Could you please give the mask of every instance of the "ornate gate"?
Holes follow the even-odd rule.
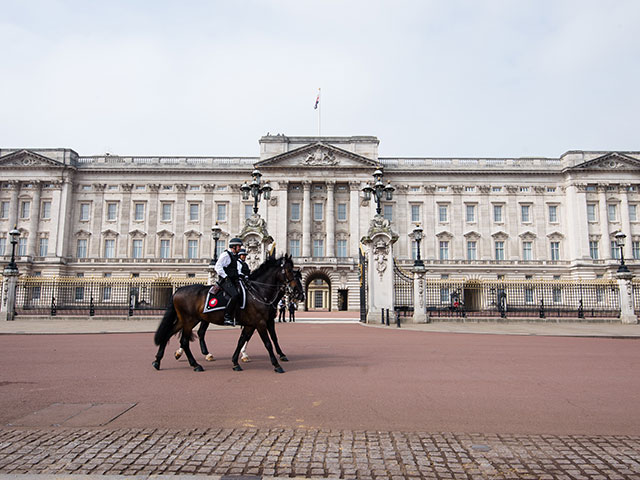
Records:
[[[413,273],[403,269],[394,261],[394,303],[396,312],[398,316],[409,316],[413,315],[414,308],[413,287]]]
[[[359,253],[359,269],[360,291],[360,322],[366,323],[368,310],[367,305],[367,259],[365,254],[363,253],[362,246],[360,246]]]

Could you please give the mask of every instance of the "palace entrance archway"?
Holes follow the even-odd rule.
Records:
[[[306,296],[306,310],[311,311],[331,311],[331,283],[330,279],[326,274],[319,272],[314,272],[309,275],[307,279],[305,288]]]

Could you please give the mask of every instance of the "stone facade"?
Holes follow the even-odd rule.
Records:
[[[34,275],[97,276],[195,276],[205,278],[213,250],[211,229],[216,222],[223,232],[218,249],[223,249],[228,239],[240,233],[252,212],[253,200],[243,201],[240,187],[257,167],[274,189],[269,201],[261,200],[259,210],[278,253],[293,253],[309,289],[315,289],[322,279],[331,289],[323,295],[333,309],[358,310],[358,258],[360,241],[367,233],[376,208],[375,201],[365,201],[361,192],[377,167],[383,167],[385,184],[389,180],[396,189],[392,201],[382,201],[383,213],[398,236],[392,253],[398,263],[411,266],[417,250],[412,232],[418,222],[424,230],[421,251],[426,278],[592,278],[612,276],[618,266],[617,251],[612,246],[614,232],[621,231],[627,235],[624,257],[632,271],[640,258],[640,152],[568,152],[557,158],[379,158],[377,138],[368,136],[340,137],[289,137],[278,135],[260,138],[260,157],[128,157],[108,154],[84,157],[69,149],[0,149],[0,255],[7,262],[12,254],[7,232],[16,224],[21,233],[18,262],[21,273]]]

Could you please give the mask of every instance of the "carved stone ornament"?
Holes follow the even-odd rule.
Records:
[[[247,236],[251,234],[256,234],[263,238],[262,239],[263,243],[271,243],[273,240],[269,234],[266,227],[266,221],[260,217],[260,215],[254,213],[246,219],[245,225],[242,231],[239,236],[244,239]]]
[[[374,246],[373,255],[376,269],[381,279],[385,271],[386,271],[388,262],[387,262],[389,251],[389,244],[382,240],[378,240]]]
[[[367,236],[371,239],[378,234],[385,234],[391,237],[391,243],[395,243],[398,239],[398,235],[391,230],[390,222],[383,215],[377,214],[373,217],[370,226]]]
[[[321,147],[317,147],[314,151],[310,153],[302,163],[305,165],[314,166],[326,166],[337,165],[339,162],[335,157],[334,153],[326,150]]]

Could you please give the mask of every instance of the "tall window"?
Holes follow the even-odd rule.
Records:
[[[590,255],[591,259],[596,260],[600,259],[599,258],[599,246],[598,241],[590,241],[589,244],[590,251]]]
[[[78,239],[77,241],[76,256],[78,258],[86,258],[87,256],[87,243],[88,243],[87,239]]]
[[[608,213],[608,218],[609,222],[616,222],[617,220],[617,205],[615,204],[609,204],[607,205]]]
[[[134,220],[137,221],[142,221],[144,220],[145,210],[145,204],[143,203],[135,203],[134,208]]]
[[[104,254],[105,258],[115,258],[115,239],[106,239],[105,242]]]
[[[530,282],[527,282],[527,286],[525,288],[525,302],[528,303],[533,303],[534,301],[533,288],[530,286]],[[533,279],[532,275],[526,275],[524,280],[531,280]]]
[[[477,258],[477,242],[475,241],[468,241],[467,244],[467,260],[476,260]]]
[[[411,205],[411,222],[413,223],[417,223],[421,221],[420,218],[420,205]]]
[[[550,242],[551,251],[550,249],[551,256],[551,260],[554,261],[559,261],[559,242],[555,241]]]
[[[503,220],[503,216],[502,214],[503,210],[503,206],[501,205],[495,205],[493,206],[494,220],[496,222],[502,222]]]
[[[347,241],[344,239],[338,239],[336,243],[337,249],[337,257],[338,257],[342,258],[347,257]]]
[[[198,241],[199,240],[196,239],[192,240],[188,240],[188,246],[187,257],[190,259],[194,259],[199,258],[198,255]]]
[[[189,203],[189,220],[192,221],[198,221],[199,219],[199,204],[195,203],[191,203],[190,205]],[[220,205],[217,206],[220,207]]]
[[[466,222],[475,222],[475,205],[466,205]]]
[[[300,203],[292,203],[291,206],[290,219],[293,221],[299,221],[300,219]]]
[[[26,256],[27,254],[27,239],[22,237],[20,237],[18,243],[18,256]]]
[[[389,222],[393,222],[393,205],[384,205],[382,209],[382,215],[385,219],[391,221]]]
[[[418,245],[417,241],[413,240],[411,242],[411,258],[412,260],[416,260],[417,258],[417,245]]]
[[[10,203],[7,201],[3,201],[1,202],[0,203],[0,218],[3,219],[7,219],[9,216],[9,211]]]
[[[615,240],[611,240],[610,242],[611,252],[611,258],[614,259],[620,259],[620,248]]]
[[[39,256],[43,257],[47,256],[48,252],[48,238],[39,238]]]
[[[245,204],[244,207],[244,218],[245,220],[249,218],[252,215],[253,211],[253,205],[249,204]]]
[[[217,221],[222,222],[226,222],[227,220],[227,204],[223,203],[219,203],[221,204],[217,204]]]
[[[87,221],[89,220],[90,212],[90,204],[86,203],[82,203],[81,205],[80,203],[80,216],[79,220],[82,221]]]
[[[557,210],[557,206],[555,205],[549,205],[548,208],[549,217],[549,221],[550,223],[554,223],[558,221]]]
[[[20,205],[20,218],[23,219],[28,219],[30,214],[30,202],[28,201],[22,201]]]
[[[132,257],[135,258],[142,258],[143,244],[142,239],[134,239],[132,243]]]
[[[107,301],[111,300],[112,292],[112,288],[110,284],[105,284],[105,285],[102,290],[102,296],[103,300]],[[103,278],[109,278],[111,277],[111,273],[105,273]]]
[[[106,206],[106,220],[109,221],[115,221],[117,218],[117,203],[109,202]]]
[[[338,221],[346,221],[347,219],[347,205],[344,203],[339,203],[337,206],[337,217]]]
[[[439,244],[439,259],[442,260],[448,260],[449,258],[449,241],[440,241]]]
[[[630,204],[629,207],[629,220],[632,221],[636,221],[638,220],[637,213],[637,205],[635,204]]]
[[[161,239],[160,244],[160,258],[170,258],[170,240],[168,239]]]
[[[526,242],[523,242],[523,260],[528,261],[532,260],[532,242],[528,241],[524,241]]]
[[[220,239],[219,241],[218,239],[217,250],[217,257],[219,258],[222,254],[226,248],[226,240],[222,239]]]
[[[521,205],[521,220],[523,223],[530,222],[530,205]]]
[[[633,241],[632,244],[632,253],[633,259],[640,259],[640,241]]]
[[[7,241],[6,237],[0,237],[0,256],[4,256],[6,252],[6,249]]]
[[[313,206],[313,217],[314,221],[322,221],[323,219],[323,204],[321,203],[314,203]]]
[[[505,258],[504,245],[504,241],[496,241],[495,244],[495,259],[498,260],[504,260]]]
[[[289,242],[289,252],[292,257],[300,257],[300,240],[298,239],[291,239]]]
[[[84,287],[80,286],[75,288],[75,299],[76,301],[80,301],[84,300]],[[78,273],[77,276],[79,278],[83,278],[85,274],[81,273]]]
[[[42,201],[41,217],[44,219],[50,219],[51,217],[51,201]]]
[[[596,204],[590,203],[588,204],[587,205],[587,217],[589,222],[596,222]]]
[[[316,257],[324,257],[324,241],[321,239],[314,239],[313,242],[313,256]]]
[[[162,221],[171,221],[172,215],[172,204],[170,203],[163,203],[162,206],[162,212],[161,217]]]
[[[448,221],[448,209],[447,205],[438,205],[438,216],[439,222],[443,223]]]

